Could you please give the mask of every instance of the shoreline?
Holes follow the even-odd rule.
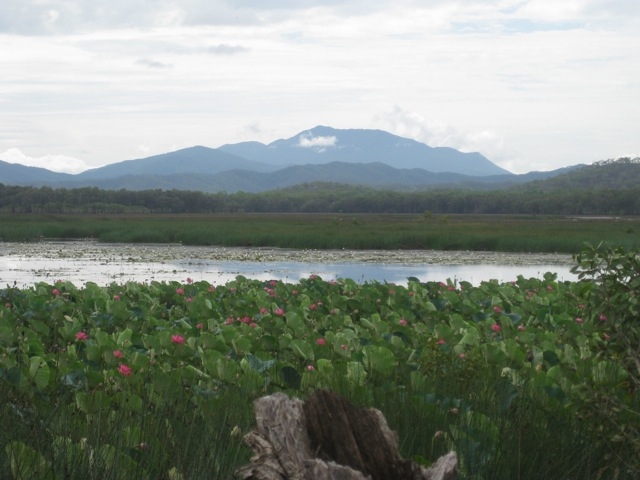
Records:
[[[48,242],[28,243],[0,242],[0,257],[4,257],[62,259],[79,259],[101,261],[120,261],[150,263],[162,263],[180,260],[233,261],[246,262],[354,263],[402,264],[411,265],[550,265],[568,266],[573,264],[573,256],[568,254],[513,252],[469,251],[405,250],[301,250],[261,247],[188,246],[177,244],[138,244],[102,243],[91,241],[52,241]]]

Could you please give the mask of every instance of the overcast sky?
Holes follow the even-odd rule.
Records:
[[[252,139],[267,143],[321,125],[343,128],[378,128],[436,146],[448,146],[464,151],[479,151],[497,164],[517,174],[640,153],[640,0],[53,0],[1,0],[0,21],[0,159],[72,173],[113,162],[142,157],[196,145],[213,147]]]

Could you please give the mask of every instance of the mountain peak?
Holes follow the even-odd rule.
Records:
[[[231,189],[234,181],[244,185],[252,178],[267,182],[268,188],[283,182],[283,177],[289,175],[291,180],[311,181],[315,179],[352,183],[382,184],[392,179],[398,185],[432,184],[439,176],[441,181],[446,176],[484,177],[488,180],[493,175],[513,175],[494,164],[479,153],[464,153],[448,147],[434,147],[381,130],[367,129],[338,129],[323,125],[318,125],[310,129],[301,131],[290,138],[277,140],[267,145],[254,141],[223,145],[217,149],[199,145],[149,157],[113,163],[77,174],[64,176],[42,169],[42,171],[0,163],[0,182],[23,185],[42,185],[71,187],[98,186],[105,188],[154,188],[177,188],[188,183],[199,191],[214,176],[222,174],[225,178],[218,189]],[[263,175],[278,172],[268,179]],[[286,167],[295,167],[286,172]]]
[[[336,162],[353,163],[363,163],[378,162],[397,168],[418,168],[433,172],[447,172],[481,176],[507,174],[511,173],[494,164],[478,152],[464,153],[449,147],[432,147],[420,142],[381,130],[369,129],[338,129],[322,125],[317,125],[311,129],[302,131],[290,138],[277,140],[267,145],[246,142],[228,145],[224,145],[221,149],[244,158],[280,166]]]

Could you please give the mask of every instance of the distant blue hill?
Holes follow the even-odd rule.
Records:
[[[137,190],[152,189],[168,190],[173,189],[209,192],[259,192],[314,182],[328,182],[398,189],[415,189],[436,187],[485,189],[500,188],[555,176],[564,173],[564,169],[551,172],[533,172],[523,175],[515,175],[497,166],[478,153],[463,153],[451,148],[432,148],[424,144],[379,130],[341,130],[319,126],[287,139],[278,140],[268,145],[256,141],[225,145],[217,149],[197,146],[140,159],[122,161],[74,175],[0,161],[0,183],[7,185],[63,187],[67,188],[88,187]]]
[[[436,173],[448,172],[474,176],[509,174],[510,172],[496,165],[479,153],[464,153],[449,147],[431,147],[425,144],[380,130],[360,129],[336,129],[324,126],[318,126],[309,130],[304,131],[288,139],[277,140],[267,145],[257,142],[246,142],[222,145],[218,149],[241,157],[259,162],[282,166],[316,164],[335,162],[356,163],[381,163],[397,168],[411,169],[417,168]]]
[[[200,146],[195,146],[172,152],[134,160],[128,160],[85,171],[75,176],[77,180],[117,178],[122,176],[143,175],[152,174],[156,176],[190,173],[204,174],[208,175],[234,169],[242,169],[262,172],[273,171],[274,167],[258,162],[244,158],[216,149]]]
[[[55,172],[42,168],[36,167],[32,167],[19,164],[10,163],[0,160],[0,183],[7,185],[35,185],[39,186],[66,180],[71,180],[75,177],[70,174]]]

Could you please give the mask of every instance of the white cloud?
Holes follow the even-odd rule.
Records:
[[[505,139],[496,132],[489,130],[476,130],[462,131],[442,121],[436,120],[427,120],[420,114],[404,110],[397,105],[390,111],[375,116],[374,121],[378,127],[400,136],[413,139],[424,143],[432,147],[447,147],[454,148],[463,152],[479,152],[491,161],[513,173],[525,173],[531,169],[526,165],[522,165],[521,155],[514,149],[505,144]]]
[[[136,60],[135,64],[138,65],[144,66],[149,68],[162,69],[171,68],[171,64],[166,64],[158,61],[146,58],[144,58]]]
[[[508,170],[544,169],[614,157],[627,151],[640,151],[635,130],[640,122],[639,0],[470,0],[447,2],[433,0],[125,0],[2,0],[0,15],[0,65],[4,66],[0,83],[0,151],[16,148],[42,160],[54,151],[98,165],[139,156],[138,145],[151,145],[153,154],[169,150],[171,146],[218,145],[253,139],[267,143],[319,124],[342,128],[382,128],[433,145],[480,152]],[[306,138],[307,147],[330,148]]]
[[[495,151],[503,148],[504,141],[491,131],[461,132],[454,127],[438,120],[428,120],[418,113],[406,111],[396,105],[391,111],[378,115],[375,121],[379,123],[380,127],[398,135],[419,140],[432,147],[451,147],[466,152],[486,150],[488,148]]]
[[[63,155],[54,155],[50,154],[39,157],[31,157],[26,155],[16,148],[11,148],[0,154],[0,159],[8,163],[19,164],[27,166],[45,168],[52,171],[65,173],[76,174],[88,169],[87,165],[83,160]]]
[[[328,147],[335,147],[337,140],[335,136],[320,136],[300,135],[299,138],[298,146],[304,148],[311,148],[315,147],[323,151]]]
[[[411,24],[412,17],[420,18],[422,26],[437,24],[441,26],[459,22],[480,31],[485,28],[501,28],[502,21],[525,20],[532,22],[547,22],[561,24],[568,21],[584,24],[603,22],[614,22],[620,27],[629,23],[630,19],[640,13],[640,3],[635,0],[469,0],[453,2],[433,0],[245,0],[241,2],[236,0],[149,0],[4,0],[0,14],[0,31],[24,34],[65,34],[110,29],[134,28],[139,29],[211,25],[244,27],[288,22],[309,11],[331,12],[338,18],[362,18],[380,13],[389,20],[391,25],[402,23]],[[400,11],[402,15],[388,15]]]
[[[151,155],[152,149],[151,147],[145,144],[141,144],[137,147],[137,151],[145,157]]]
[[[234,55],[234,54],[247,52],[248,50],[247,48],[240,45],[233,45],[222,43],[223,44],[213,45],[207,48],[207,52],[211,54],[224,55]]]
[[[538,21],[544,21],[555,22],[578,18],[582,16],[587,2],[583,0],[565,0],[561,1],[553,0],[530,0],[522,3],[516,11],[518,16]]]

